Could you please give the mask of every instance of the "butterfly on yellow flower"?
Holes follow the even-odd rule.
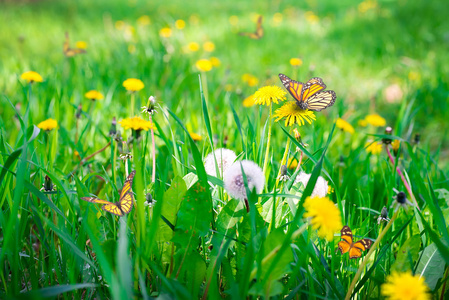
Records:
[[[121,191],[119,201],[115,203],[104,200],[99,199],[95,197],[83,197],[80,199],[90,202],[103,204],[102,209],[118,216],[122,216],[130,212],[133,206],[133,199],[132,184],[136,171],[132,171],[127,178]]]
[[[263,18],[264,17],[260,16],[258,18],[256,30],[255,32],[240,32],[239,35],[246,36],[252,39],[258,39],[262,38],[264,34],[264,30],[262,26]]]
[[[341,239],[343,240],[338,243],[338,248],[342,254],[349,252],[350,259],[357,258],[361,257],[362,252],[370,248],[373,242],[369,239],[362,239],[354,243],[353,241],[353,237],[351,229],[347,226],[344,226],[341,231]]]
[[[304,83],[296,81],[283,74],[279,74],[280,79],[285,88],[286,88],[296,101],[297,105],[304,110],[320,111],[334,104],[336,99],[336,93],[331,90],[324,91],[326,88],[326,86],[321,78],[315,77]]]
[[[70,44],[69,35],[66,31],[65,36],[65,40],[63,46],[63,52],[66,57],[72,57],[78,54],[86,53],[86,51],[85,49],[75,48],[70,48]]]

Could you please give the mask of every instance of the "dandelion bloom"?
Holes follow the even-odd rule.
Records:
[[[85,92],[85,97],[91,100],[100,100],[104,98],[103,94],[98,91],[94,90],[91,90],[86,93]]]
[[[298,160],[294,157],[290,157],[287,163],[288,170],[289,169],[295,169],[298,165]]]
[[[414,81],[419,80],[421,77],[420,73],[419,73],[415,71],[410,71],[408,75],[409,80]]]
[[[305,17],[306,21],[310,23],[311,24],[315,24],[319,22],[319,17],[312,12],[313,11],[309,11],[305,13]]]
[[[148,131],[149,129],[153,129],[155,128],[152,122],[148,121],[145,120],[139,117],[133,117],[131,118],[127,118],[122,120],[118,122],[124,129],[133,129],[131,130],[139,131],[143,130]]]
[[[78,41],[75,43],[75,47],[79,49],[83,49],[83,50],[87,49],[88,45],[87,46],[87,42],[83,41]]]
[[[274,14],[273,17],[273,21],[276,25],[282,22],[283,18],[283,15],[280,13],[278,12]]]
[[[254,105],[255,105],[255,97],[254,95],[255,94],[251,95],[244,99],[243,103],[242,103],[244,107],[250,107]]]
[[[367,153],[370,153],[374,155],[380,154],[382,151],[382,143],[378,142],[377,142],[368,141],[365,145],[365,149]]]
[[[392,148],[396,153],[399,149],[400,145],[400,141],[399,140],[394,140],[391,144],[392,146]]]
[[[302,65],[303,63],[303,61],[299,58],[292,58],[290,59],[290,63],[292,66],[296,66],[298,67]]]
[[[431,299],[429,292],[428,294],[429,289],[425,282],[425,279],[421,276],[414,276],[408,272],[400,273],[394,272],[389,276],[387,278],[387,282],[381,286],[381,293],[389,299],[392,300],[424,300]]]
[[[304,125],[306,120],[310,124],[317,119],[313,111],[306,110],[302,110],[295,102],[291,101],[283,105],[283,106],[276,110],[273,117],[276,118],[275,122],[277,122],[285,117],[285,126],[291,126],[297,124],[300,126]]]
[[[165,27],[163,28],[159,31],[159,35],[164,38],[168,38],[171,37],[172,33],[172,31],[169,27]]]
[[[213,66],[214,67],[219,67],[221,65],[221,61],[216,57],[212,57],[209,59]]]
[[[358,121],[358,125],[362,127],[366,127],[368,124],[368,122],[364,119]]]
[[[272,85],[274,86],[266,86],[261,88],[257,91],[256,91],[254,95],[255,101],[256,104],[265,105],[269,105],[273,102],[277,104],[281,101],[286,100],[286,92],[282,89],[280,87],[276,86]]]
[[[215,50],[215,44],[213,42],[209,41],[208,41],[203,44],[203,49],[207,52],[211,52]]]
[[[318,230],[318,236],[326,239],[329,241],[333,240],[334,233],[339,232],[343,225],[342,224],[341,216],[340,212],[333,202],[327,197],[320,197],[317,196],[313,197],[307,197],[304,203],[304,207],[306,211],[304,214],[304,218],[311,218],[311,224],[313,229]]]
[[[248,84],[248,86],[252,87],[257,85],[259,82],[259,80],[254,76],[250,74],[245,74],[242,76],[242,80]]]
[[[137,19],[137,24],[141,26],[145,26],[150,24],[151,22],[151,20],[149,16],[147,15],[143,15]]]
[[[248,198],[242,173],[242,168],[246,176],[249,190],[255,189],[257,193],[261,193],[263,189],[265,182],[265,178],[262,170],[257,164],[252,161],[246,160],[236,162],[229,167],[224,174],[224,185],[226,190],[230,196],[236,199],[243,200]]]
[[[41,122],[36,126],[39,128],[48,131],[50,131],[55,128],[57,127],[57,121],[51,118],[50,118],[46,120]]]
[[[187,46],[187,49],[192,52],[195,52],[199,50],[200,49],[200,45],[198,43],[194,42],[190,42]]]
[[[328,182],[321,176],[319,176],[315,184],[311,197],[325,197],[328,191]],[[306,187],[311,176],[311,174],[308,174],[302,171],[296,178],[294,182],[295,184],[300,182],[303,184],[304,188]]]
[[[175,26],[176,28],[182,30],[185,26],[186,24],[184,20],[180,19],[178,19],[177,21],[176,19]]]
[[[378,127],[382,127],[386,125],[386,121],[384,118],[377,114],[370,114],[372,115],[367,115],[365,118],[366,122],[371,125],[374,126]]]
[[[203,72],[207,72],[211,70],[213,66],[210,60],[206,59],[201,59],[197,61],[195,65],[197,69]]]
[[[191,138],[195,141],[200,141],[202,140],[202,136],[196,133],[190,132],[189,133]]]
[[[21,74],[21,79],[25,80],[29,83],[38,82],[43,82],[43,80],[42,76],[38,73],[34,71],[28,71]]]
[[[216,165],[218,166],[218,174],[222,175],[234,162],[237,157],[233,150],[224,148],[220,148],[207,155],[204,161],[204,165],[205,167],[206,173],[210,175],[217,176],[217,172]]]
[[[238,16],[234,15],[233,15],[229,18],[229,22],[232,26],[236,26],[238,24],[239,20]]]
[[[123,83],[123,87],[124,86],[126,90],[133,92],[138,91],[144,88],[144,84],[141,80],[133,78],[128,78],[130,79],[126,79]]]
[[[336,126],[344,131],[349,132],[351,134],[355,133],[354,132],[354,129],[352,125],[344,119],[338,118],[336,122]]]

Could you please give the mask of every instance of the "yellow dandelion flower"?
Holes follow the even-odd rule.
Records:
[[[221,61],[216,57],[212,57],[209,59],[213,66],[214,67],[219,67],[221,65]]]
[[[91,100],[100,100],[104,98],[103,94],[98,91],[94,90],[91,90],[86,93],[85,92],[85,97]]]
[[[294,157],[290,157],[287,163],[288,170],[289,169],[296,169],[298,165],[298,160]]]
[[[189,22],[193,24],[198,24],[200,20],[199,16],[196,14],[192,14],[189,18]]]
[[[290,60],[290,64],[293,66],[298,67],[302,65],[303,63],[303,61],[299,58],[291,58]]]
[[[160,29],[159,34],[161,37],[166,38],[167,38],[171,37],[172,33],[172,32],[171,28],[167,27],[163,27],[165,28]]]
[[[355,132],[353,126],[348,122],[347,121],[340,118],[338,118],[336,122],[336,126],[344,131],[349,132],[351,134],[353,134]]]
[[[57,121],[51,118],[50,118],[46,120],[41,122],[37,125],[37,127],[43,130],[50,131],[55,128],[57,127]]]
[[[78,41],[75,43],[75,47],[79,49],[83,49],[83,50],[87,49],[88,45],[87,46],[87,42],[83,41]]]
[[[305,13],[305,18],[307,22],[311,24],[315,24],[319,22],[319,17],[312,12],[313,11],[309,11]]]
[[[316,120],[316,116],[315,116],[313,111],[306,110],[302,110],[295,102],[291,101],[286,103],[281,107],[274,112],[273,118],[276,118],[275,122],[277,122],[285,117],[285,126],[291,126],[297,124],[300,126],[304,125],[305,121],[310,124],[315,120]]]
[[[255,76],[251,76],[248,80],[247,82],[248,86],[252,87],[257,85],[259,81]]]
[[[43,80],[42,76],[38,73],[34,71],[28,71],[21,74],[21,79],[25,80],[29,83],[39,82],[43,82]]]
[[[232,15],[231,17],[230,15],[229,22],[232,26],[236,26],[238,24],[239,20],[239,19],[236,15]]]
[[[394,272],[389,276],[387,278],[387,282],[381,286],[381,293],[389,299],[392,300],[424,300],[431,299],[429,292],[428,294],[429,289],[425,282],[425,279],[422,277],[417,275],[413,276],[411,273],[407,272],[403,273]]]
[[[185,21],[181,19],[179,19],[175,21],[175,27],[180,30],[184,29],[186,25]]]
[[[380,154],[382,151],[382,143],[380,142],[376,142],[368,141],[365,145],[365,149],[367,153],[370,153],[374,155]]]
[[[273,17],[273,22],[276,26],[277,25],[281,23],[283,19],[283,15],[280,13],[278,12],[274,14]]]
[[[343,225],[342,224],[341,216],[340,212],[333,202],[327,197],[322,197],[316,196],[314,197],[307,197],[304,203],[304,207],[306,211],[304,214],[304,218],[311,218],[311,224],[313,229],[318,230],[318,236],[326,239],[329,241],[333,240],[334,233],[336,233],[340,231]]]
[[[203,44],[203,49],[207,52],[211,52],[215,50],[215,44],[213,42],[209,41],[208,41]]]
[[[197,61],[195,65],[197,69],[203,72],[207,72],[211,70],[212,70],[213,66],[211,61],[207,59],[201,59]]]
[[[190,132],[189,133],[191,137],[194,141],[200,141],[202,140],[202,136],[196,133]]]
[[[394,140],[391,144],[392,146],[392,148],[396,153],[399,149],[400,145],[400,141],[399,140]]]
[[[151,20],[149,16],[147,15],[143,15],[137,19],[137,24],[140,26],[146,26],[150,24],[151,22]]]
[[[127,118],[122,120],[118,122],[125,130],[127,129],[131,129],[136,131],[140,131],[142,130],[147,131],[150,129],[155,129],[155,128],[152,122],[143,119],[139,117],[133,117],[131,118]]]
[[[368,122],[364,119],[358,121],[358,125],[362,127],[366,127],[368,124]]]
[[[144,88],[144,84],[141,80],[133,78],[128,78],[130,79],[126,79],[123,83],[123,87],[124,86],[126,90],[133,92],[138,91]]]
[[[226,92],[227,91],[228,92],[233,90],[233,85],[231,84],[226,84],[224,88]]]
[[[115,22],[115,28],[118,30],[123,30],[125,26],[125,22],[121,20],[119,20]]]
[[[261,105],[269,105],[273,102],[277,104],[281,99],[281,101],[286,100],[286,93],[282,88],[272,85],[274,86],[267,86],[263,87],[256,91],[254,95],[255,99],[255,103]]]
[[[328,189],[327,194],[332,194],[334,191],[334,189],[330,186],[328,186]]]
[[[244,99],[243,104],[244,107],[250,107],[254,105],[255,105],[255,98],[254,94],[252,95],[251,95]]]
[[[195,52],[199,50],[200,49],[200,45],[196,42],[191,42],[187,45],[187,49],[192,52]]]
[[[386,125],[386,121],[384,118],[377,114],[370,114],[365,117],[366,122],[371,125],[374,126],[378,127],[382,127]]]

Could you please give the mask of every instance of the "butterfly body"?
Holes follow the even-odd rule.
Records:
[[[348,252],[350,259],[357,258],[361,257],[362,252],[370,248],[373,242],[369,239],[362,239],[356,242],[353,242],[353,237],[351,229],[347,226],[344,226],[341,231],[341,239],[343,240],[338,243],[338,248],[342,254]]]
[[[320,111],[334,104],[336,99],[336,95],[334,91],[330,90],[325,90],[326,86],[321,78],[315,77],[304,83],[294,80],[283,74],[279,74],[280,79],[285,88],[286,88],[296,101],[297,105],[304,110]]]
[[[129,174],[129,175],[125,181],[124,185],[121,191],[119,201],[115,203],[93,197],[82,197],[81,199],[92,203],[96,203],[103,204],[102,209],[118,216],[122,216],[130,212],[132,208],[133,204],[132,182],[135,175],[135,170]]]
[[[252,39],[258,39],[262,38],[264,34],[264,30],[262,26],[263,17],[261,16],[259,16],[257,23],[256,31],[254,32],[240,32],[239,35],[246,36]]]

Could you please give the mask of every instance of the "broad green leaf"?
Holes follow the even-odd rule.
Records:
[[[416,234],[411,237],[402,245],[397,254],[396,259],[391,268],[391,269],[400,272],[404,272],[413,269],[413,263],[417,260],[421,243],[420,235]]]
[[[235,199],[231,199],[223,208],[218,215],[217,218],[216,224],[218,231],[224,233],[228,229],[234,227],[235,225],[241,218],[246,212],[243,202]]]
[[[199,253],[195,252],[191,252],[186,258],[181,272],[184,273],[184,279],[183,281],[187,283],[186,286],[189,290],[189,291],[194,297],[199,295],[200,287],[205,277],[206,273],[206,263]]]
[[[427,284],[431,290],[435,289],[437,283],[439,279],[443,277],[444,271],[444,267],[445,263],[444,259],[434,243],[432,243],[423,250],[420,254],[422,256],[418,266],[415,273],[416,274],[424,277]]]

